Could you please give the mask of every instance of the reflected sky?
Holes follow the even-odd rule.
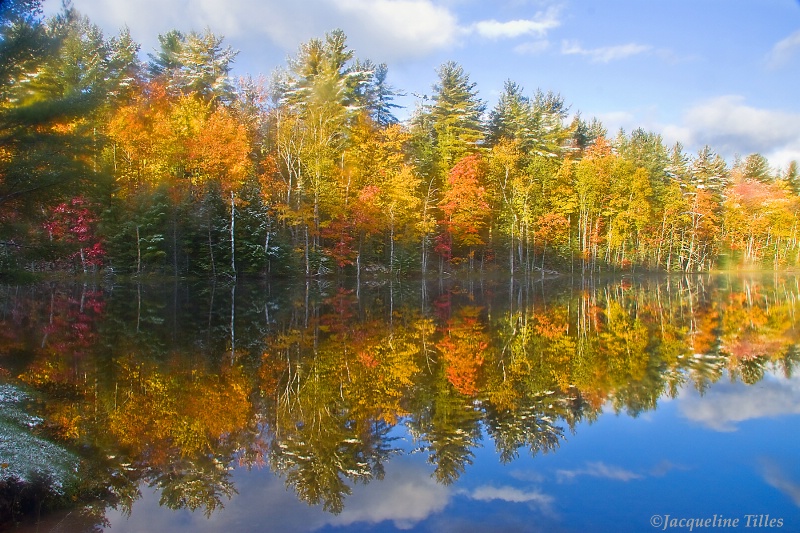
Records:
[[[607,409],[595,422],[579,424],[555,453],[534,456],[524,453],[510,464],[502,465],[485,433],[472,464],[452,486],[437,484],[424,454],[410,453],[397,456],[387,465],[385,479],[354,486],[343,513],[334,515],[299,501],[283,480],[268,469],[236,469],[234,477],[239,494],[208,519],[201,512],[171,511],[159,506],[157,491],[143,488],[143,498],[135,503],[130,518],[113,511],[109,516],[111,532],[179,531],[215,532],[219,531],[350,532],[410,531],[415,532],[611,532],[658,531],[649,524],[653,514],[682,518],[739,518],[743,525],[749,514],[783,518],[786,532],[800,525],[800,462],[792,436],[800,434],[800,380],[770,373],[756,386],[722,380],[709,388],[702,397],[688,384],[676,399],[662,398],[657,410],[636,418]],[[400,426],[394,430],[406,451],[414,449],[411,437]]]
[[[767,418],[779,418],[783,416],[800,414],[800,381],[773,374],[767,374],[760,382],[750,386],[724,378],[702,396],[694,388],[687,388],[682,392],[679,403],[681,416],[715,431],[736,431],[742,422]]]

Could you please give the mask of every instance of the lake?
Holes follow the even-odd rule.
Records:
[[[555,279],[529,283],[492,279],[374,282],[357,285],[337,281],[216,283],[95,281],[0,287],[0,477],[7,487],[25,481],[46,497],[38,526],[22,523],[19,530],[139,532],[535,531],[554,532],[749,530],[800,531],[800,377],[800,278],[771,273]],[[31,519],[5,500],[3,523]]]

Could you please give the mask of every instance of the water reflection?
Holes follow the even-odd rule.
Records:
[[[458,481],[483,447],[493,448],[501,462],[512,464],[521,454],[536,455],[554,451],[580,423],[595,421],[606,408],[638,417],[681,391],[683,416],[716,431],[733,431],[743,420],[797,413],[798,382],[789,380],[799,356],[795,318],[800,292],[795,277],[768,279],[723,276],[564,282],[525,286],[487,281],[385,284],[370,288],[308,282],[297,287],[274,285],[110,284],[3,287],[0,315],[0,372],[10,388],[27,397],[25,409],[37,422],[25,425],[6,416],[1,422],[21,435],[26,432],[78,454],[77,476],[42,471],[41,465],[3,462],[3,489],[47,473],[60,498],[82,502],[93,526],[102,527],[111,508],[126,513],[153,488],[162,507],[202,511],[207,517],[238,495],[231,468],[268,468],[279,474],[298,499],[335,515],[326,523],[345,524],[378,513],[402,527],[404,513],[378,504],[349,506],[354,486],[385,478],[388,465],[420,453],[434,472],[430,484],[400,476],[375,494],[390,490],[420,513],[442,508],[451,496],[441,489]],[[553,499],[543,491],[489,485],[472,489],[469,499],[523,502],[546,509]],[[557,472],[558,483],[587,478],[640,479],[644,474],[600,461],[591,461],[577,468]],[[768,463],[762,474],[769,484],[794,495],[796,487]],[[2,457],[22,457],[9,448],[13,439],[0,443]],[[400,427],[412,437],[410,447],[397,440]],[[21,509],[8,512],[15,521],[23,518]]]

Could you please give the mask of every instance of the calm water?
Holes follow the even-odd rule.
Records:
[[[46,516],[37,530],[134,532],[169,531],[437,531],[595,531],[800,530],[800,377],[800,284],[794,276],[719,276],[550,281],[529,286],[493,281],[372,284],[355,287],[333,283],[208,285],[103,283],[0,286],[0,476],[30,479],[36,471],[47,480],[47,492],[81,501],[78,509]]]

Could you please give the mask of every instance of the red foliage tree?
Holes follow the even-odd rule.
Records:
[[[58,205],[53,209],[51,218],[44,224],[44,228],[47,232],[51,242],[61,244],[69,250],[68,261],[74,261],[79,258],[82,269],[86,273],[90,268],[95,269],[101,266],[105,255],[105,251],[100,240],[95,233],[97,219],[93,212],[89,203],[85,198],[79,196],[73,198],[68,202],[64,202]]]

